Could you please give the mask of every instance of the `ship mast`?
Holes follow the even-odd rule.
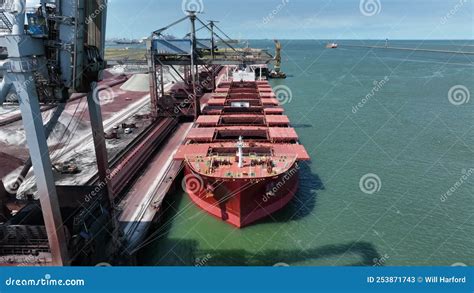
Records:
[[[238,141],[237,144],[238,152],[237,150],[238,163],[238,167],[241,168],[243,167],[243,150],[244,142],[242,136],[240,136]]]

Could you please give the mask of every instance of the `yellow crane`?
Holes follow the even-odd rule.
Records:
[[[274,62],[275,60],[274,70],[270,72],[269,77],[269,78],[273,78],[275,79],[279,78],[282,79],[286,78],[286,74],[282,72],[281,71],[281,44],[278,40],[274,40],[275,46],[275,55]]]

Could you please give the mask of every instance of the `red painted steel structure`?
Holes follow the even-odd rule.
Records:
[[[267,81],[255,81],[253,82],[225,82],[220,84],[188,135],[185,142],[177,151],[175,160],[185,160],[185,174],[186,190],[194,203],[212,215],[237,227],[244,227],[284,207],[294,196],[298,188],[299,161],[311,160],[304,147],[298,143],[298,137],[294,129],[290,127],[289,121]]]

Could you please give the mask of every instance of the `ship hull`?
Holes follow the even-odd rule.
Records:
[[[269,216],[273,213],[283,208],[293,198],[297,191],[298,187],[298,180],[299,172],[297,162],[288,172],[270,178],[257,178],[252,180],[246,179],[226,179],[210,177],[194,173],[192,169],[188,166],[185,167],[185,176],[183,180],[183,184],[192,201],[200,208],[221,220],[240,228],[247,226],[259,220]]]

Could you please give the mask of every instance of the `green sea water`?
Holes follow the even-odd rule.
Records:
[[[312,158],[311,162],[301,164],[300,187],[298,194],[287,207],[268,218],[241,230],[219,221],[197,208],[181,190],[169,197],[163,207],[166,211],[162,223],[153,229],[139,256],[139,263],[143,265],[254,265],[329,266],[358,265],[377,266],[474,265],[474,175],[471,170],[474,166],[474,55],[349,47],[344,44],[375,44],[384,45],[385,41],[341,41],[339,49],[326,49],[323,41],[283,41],[283,70],[289,75],[288,79],[270,82],[289,94],[281,98],[288,116]],[[474,52],[474,41],[392,41],[389,46]],[[272,49],[272,41],[253,41],[252,46]]]

